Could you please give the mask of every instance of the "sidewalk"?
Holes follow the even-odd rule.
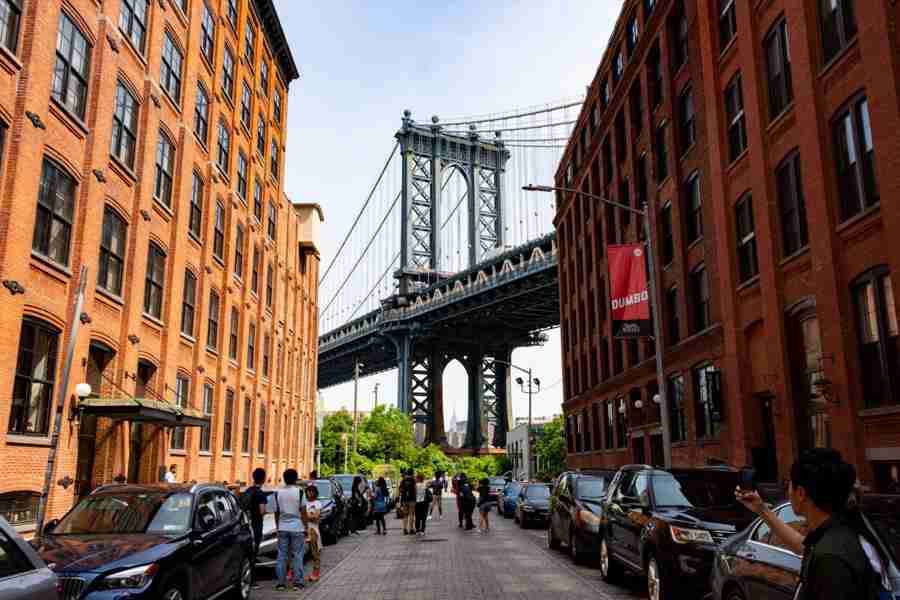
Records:
[[[351,597],[362,597],[373,600],[440,600],[487,599],[502,596],[506,600],[561,598],[580,600],[618,600],[635,597],[626,591],[606,586],[579,574],[560,553],[550,553],[530,535],[495,513],[490,516],[494,530],[483,536],[475,530],[468,532],[458,528],[454,501],[451,497],[444,500],[444,520],[433,519],[427,523],[427,537],[403,536],[400,521],[389,515],[387,536],[375,536],[372,526],[359,538],[343,538],[338,545],[325,548],[323,554],[323,575],[321,581],[302,593],[276,593],[270,589],[260,590],[254,597],[274,600],[285,597],[300,597],[315,600],[341,600]],[[344,555],[335,565],[329,556]]]

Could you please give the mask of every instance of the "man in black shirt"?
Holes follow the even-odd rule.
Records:
[[[856,481],[856,473],[853,466],[843,461],[838,451],[821,448],[804,452],[791,468],[789,494],[792,507],[796,514],[805,518],[809,533],[805,536],[782,521],[765,505],[756,492],[737,489],[736,496],[746,507],[760,515],[779,539],[790,549],[803,557],[799,583],[794,596],[794,600],[844,600],[852,598],[877,598],[879,581],[860,542],[860,535],[867,536],[858,514],[848,508],[848,503]]]
[[[261,468],[257,468],[252,473],[254,484],[246,489],[242,497],[242,503],[249,514],[254,538],[254,567],[256,561],[260,543],[262,538],[263,530],[263,519],[266,509],[268,497],[268,493],[262,490],[262,486],[266,483],[267,474],[265,470]],[[255,578],[255,568],[254,571],[254,582],[252,588],[257,589],[260,587]]]

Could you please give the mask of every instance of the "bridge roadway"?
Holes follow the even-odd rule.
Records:
[[[344,538],[336,545],[323,548],[322,580],[301,592],[275,592],[271,573],[263,573],[262,588],[253,594],[255,600],[279,600],[283,598],[302,598],[310,600],[345,600],[350,597],[370,600],[544,600],[552,598],[571,600],[632,600],[646,597],[646,587],[639,580],[629,578],[623,587],[605,585],[596,566],[575,566],[565,553],[546,549],[544,529],[521,529],[510,519],[504,519],[494,512],[491,516],[492,532],[483,536],[475,530],[467,532],[457,527],[453,496],[444,498],[444,519],[427,522],[427,537],[402,536],[401,522],[389,514],[387,521],[389,531],[387,536],[376,536],[371,526],[359,536]]]
[[[553,233],[481,262],[472,268],[423,287],[409,298],[406,306],[376,310],[323,335],[319,338],[319,362],[318,385],[322,389],[352,380],[355,361],[359,360],[361,377],[399,367],[399,339],[410,334],[417,347],[439,346],[450,355],[470,353],[475,348],[505,347],[510,348],[539,344],[544,341],[543,331],[560,324],[556,235]],[[383,302],[388,307],[397,305],[398,296]]]

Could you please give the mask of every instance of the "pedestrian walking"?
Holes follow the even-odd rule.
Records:
[[[404,516],[403,527],[405,536],[415,533],[415,517],[416,495],[416,483],[414,478],[412,469],[407,469],[406,474],[400,485],[400,500],[403,506]]]
[[[388,511],[389,499],[389,492],[385,479],[381,476],[377,481],[373,496],[373,519],[376,525],[376,534],[386,535],[387,531],[385,520],[385,515]]]
[[[415,516],[415,532],[417,536],[424,536],[426,532],[426,526],[429,509],[431,505],[433,495],[430,486],[426,485],[424,475],[420,473],[416,476],[416,493]]]
[[[486,534],[490,531],[489,517],[491,510],[495,507],[496,503],[492,497],[488,478],[483,478],[480,482],[478,489],[478,506],[480,515],[479,524],[479,533]]]
[[[762,500],[756,491],[736,489],[736,498],[749,509],[761,516],[773,533],[788,549],[803,556],[799,583],[794,595],[794,600],[844,600],[848,598],[875,599],[889,596],[890,592],[900,592],[896,567],[882,542],[862,514],[856,502],[852,500],[856,475],[854,467],[843,460],[839,452],[829,449],[819,448],[804,452],[791,468],[788,490],[791,505],[795,514],[805,519],[809,531],[805,536],[778,518]]]
[[[253,534],[254,552],[253,551],[252,589],[259,589],[259,585],[256,579],[255,566],[258,559],[258,553],[263,531],[263,520],[268,500],[268,493],[261,489],[267,478],[266,470],[258,468],[252,472],[253,485],[247,488],[241,496],[241,508],[248,514]]]
[[[356,476],[353,481],[349,505],[350,513],[350,522],[349,526],[351,534],[359,534],[359,530],[364,528],[364,521],[366,505],[366,501],[363,495],[364,488],[362,484],[362,477]]]
[[[271,494],[268,506],[269,512],[274,512],[278,536],[276,575],[278,580],[275,590],[287,590],[288,565],[292,565],[294,591],[298,591],[304,587],[304,573],[303,568],[305,533],[305,504],[301,488],[297,486],[298,474],[295,469],[286,469],[283,474],[284,487],[280,488]]]
[[[458,497],[459,513],[459,527],[468,531],[474,528],[472,517],[476,504],[476,500],[471,486],[466,475],[461,473],[459,481],[459,493]]]
[[[309,547],[310,558],[313,564],[313,571],[307,580],[313,583],[319,581],[320,577],[321,561],[321,550],[322,546],[319,526],[321,511],[321,504],[318,500],[318,488],[311,482],[307,487],[305,492],[307,501],[306,505],[307,539]]]
[[[432,501],[430,508],[429,521],[433,516],[436,509],[438,513],[438,520],[442,519],[442,493],[444,489],[444,485],[440,477],[437,475],[431,483]]]

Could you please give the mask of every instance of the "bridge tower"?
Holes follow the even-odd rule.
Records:
[[[433,116],[429,125],[416,123],[407,109],[404,113],[401,129],[396,134],[401,154],[401,222],[400,265],[394,275],[398,283],[397,302],[401,305],[417,291],[446,277],[447,265],[442,264],[440,215],[444,202],[443,194],[446,177],[456,170],[466,181],[467,231],[466,266],[471,269],[493,250],[504,246],[503,177],[509,154],[498,132],[494,139],[481,138],[472,124],[466,134],[447,132]],[[457,358],[468,372],[468,418],[466,448],[480,448],[488,444],[504,448],[511,413],[510,370],[501,361],[509,362],[512,348],[465,336],[454,339],[410,328],[392,331],[389,336],[396,348],[398,357],[398,407],[425,426],[425,443],[443,443],[444,437],[442,376],[447,363]],[[488,421],[494,423],[494,439],[486,439]]]

